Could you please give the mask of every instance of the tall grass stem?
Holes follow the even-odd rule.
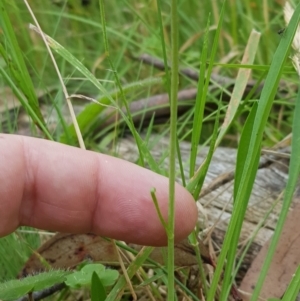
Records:
[[[177,0],[172,0],[171,3],[171,78],[170,101],[170,138],[169,157],[170,155],[169,164],[169,201],[168,224],[168,301],[173,301],[175,297],[174,282],[174,239],[175,217],[175,188],[176,172],[175,168],[176,150],[177,128],[177,112],[178,100],[177,102],[178,87],[179,55],[178,46],[179,42],[178,33],[178,15]]]

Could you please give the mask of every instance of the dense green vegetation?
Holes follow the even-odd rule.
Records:
[[[163,76],[163,72],[134,59],[145,53],[157,58],[163,59],[156,1],[121,1],[110,1],[105,4],[110,56],[123,86],[154,76]],[[253,66],[244,66],[253,69],[253,80],[263,80],[264,74],[267,70],[281,37],[277,32],[285,27],[282,12],[282,6],[278,3],[269,4],[265,1],[237,3],[233,1],[228,1],[225,13],[213,69],[213,74],[221,75],[230,80],[235,79],[251,30],[255,29],[262,34]],[[105,56],[101,22],[98,1],[92,1],[87,5],[82,6],[80,1],[49,1],[32,3],[32,8],[42,30],[63,46],[88,68],[101,82],[108,92],[117,89],[112,70]],[[60,84],[46,49],[40,37],[28,28],[28,24],[33,22],[22,0],[7,4],[9,16],[14,16],[12,21],[19,45],[24,54],[31,78],[36,89],[45,93],[52,91],[51,98],[59,107],[63,103]],[[197,73],[200,65],[200,55],[206,26],[210,15],[210,22],[208,42],[208,49],[211,50],[216,27],[219,21],[221,5],[221,1],[205,1],[201,5],[196,1],[190,1],[188,6],[184,1],[179,1],[179,60],[181,68],[190,68]],[[276,98],[266,131],[265,144],[269,146],[283,138],[290,130],[290,115],[294,108],[292,99],[296,77],[289,61],[282,78],[284,82]],[[66,83],[69,94],[83,94],[96,98],[102,95],[98,89],[88,81],[58,54],[55,57],[61,73]],[[206,114],[205,125],[207,130],[203,136],[204,142],[212,131],[213,113],[222,93],[222,108],[221,116],[224,116],[230,92],[223,89],[229,85],[221,86],[217,82],[206,96]],[[165,87],[160,83],[131,91],[127,96],[127,101],[136,100],[148,95],[165,92]],[[235,146],[245,118],[243,111],[250,109],[246,106],[241,111],[224,144]],[[165,4],[162,6],[163,26],[167,54],[170,59],[170,6]],[[196,87],[197,83],[181,74],[179,89]],[[185,134],[191,128],[191,118],[183,118],[187,124],[184,130]],[[258,95],[254,94],[248,101],[256,100]],[[89,137],[93,140],[101,134],[93,134]],[[59,136],[60,126],[53,135]]]

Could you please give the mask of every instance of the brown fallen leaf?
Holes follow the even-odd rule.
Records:
[[[300,199],[298,198],[293,200],[296,204],[294,208],[288,214],[279,243],[266,278],[261,291],[260,297],[264,299],[273,298],[281,298],[293,276],[300,262],[300,234],[298,230],[299,228],[300,204]],[[247,293],[244,298],[244,300],[248,300],[253,291],[270,244],[270,239],[263,247],[253,262],[242,282],[240,288],[240,290]]]
[[[112,266],[119,265],[116,251],[111,241],[93,234],[70,234],[58,233],[41,246],[27,261],[19,275],[19,277],[23,277],[29,274],[36,273],[46,269],[45,261],[53,268],[74,268],[80,263],[85,260],[90,260]],[[197,264],[194,248],[190,245],[187,239],[175,245],[175,265],[180,267],[193,265]],[[214,266],[214,264],[209,254],[208,248],[199,240],[199,245],[200,253],[205,263],[208,263]],[[164,264],[163,248],[155,248],[150,257],[153,260],[161,264]],[[129,246],[137,251],[138,251],[143,247],[133,244],[129,244]]]

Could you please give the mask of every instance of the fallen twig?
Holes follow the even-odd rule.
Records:
[[[134,58],[141,61],[149,65],[151,65],[160,70],[165,70],[164,62],[160,59],[154,57],[147,54],[145,54],[139,55],[141,56]],[[214,82],[223,87],[227,87],[230,91],[233,87],[235,83],[235,79],[233,79],[213,73],[210,78],[210,82]],[[180,68],[179,73],[193,80],[198,81],[199,79],[199,72],[196,71],[190,68]],[[247,93],[253,88],[256,83],[256,81],[252,80],[248,82],[246,91],[245,92]],[[260,91],[263,85],[262,83],[258,88],[256,92]]]

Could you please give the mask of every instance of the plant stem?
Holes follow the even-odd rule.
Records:
[[[177,104],[178,82],[178,27],[177,4],[177,0],[172,0],[171,3],[171,69],[171,78],[170,101],[170,145],[169,152],[170,156],[169,163],[169,201],[168,224],[168,300],[173,301],[175,297],[174,286],[174,242],[175,212],[174,195],[175,197],[175,169],[176,149],[177,127]]]

